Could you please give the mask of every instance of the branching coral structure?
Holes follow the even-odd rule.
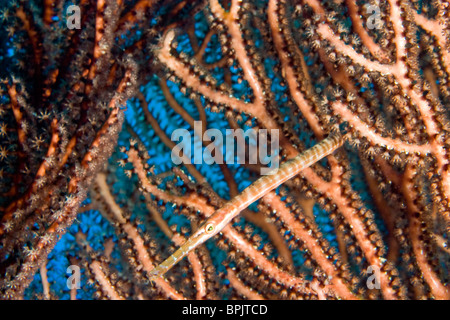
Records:
[[[21,55],[29,56],[34,67],[27,73],[20,63],[1,75],[2,104],[1,123],[2,198],[0,234],[1,292],[6,299],[24,297],[54,298],[59,297],[121,299],[449,299],[450,166],[449,87],[450,68],[449,5],[444,1],[358,1],[336,0],[265,1],[211,0],[202,2],[168,1],[110,1],[81,1],[84,28],[77,31],[64,30],[54,18],[64,7],[45,0],[49,7],[40,12],[31,5],[12,6],[2,17],[11,39],[3,43],[3,59],[21,61]],[[65,265],[82,269],[82,285],[57,290],[57,281],[50,281],[53,257],[50,251],[67,228],[67,233],[60,241]],[[268,148],[281,167],[269,173],[259,145],[247,133],[265,133],[266,143],[280,148]],[[231,131],[244,156],[240,158],[219,137],[230,138]],[[179,132],[186,134],[191,149],[179,149]],[[21,50],[19,38],[30,45]],[[31,278],[39,268],[40,273],[31,284]],[[52,31],[41,39],[43,30]],[[200,152],[200,159],[189,151]]]

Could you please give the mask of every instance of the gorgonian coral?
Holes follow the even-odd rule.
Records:
[[[160,40],[144,45],[153,58],[144,86],[128,103],[119,145],[105,168],[94,177],[86,212],[109,224],[102,235],[111,234],[102,249],[98,239],[86,228],[72,230],[81,249],[71,250],[71,265],[84,265],[89,282],[95,284],[97,298],[126,299],[132,298],[213,299],[217,298],[346,299],[370,298],[398,299],[415,298],[448,299],[448,242],[450,182],[448,150],[448,81],[450,60],[448,42],[448,5],[441,1],[252,1],[211,1],[181,27],[158,29]],[[205,134],[205,129],[216,129],[226,135],[226,129],[267,129],[279,132],[281,162],[285,163],[337,131],[346,132],[347,144],[333,154],[309,167],[247,208],[210,240],[195,249],[183,246],[184,259],[163,275],[151,271],[189,238],[210,216],[258,178],[262,163],[189,164],[175,167],[170,155],[176,143],[170,137],[180,127],[198,137],[191,142],[199,149],[227,153]]]

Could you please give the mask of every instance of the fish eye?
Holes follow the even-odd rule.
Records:
[[[215,228],[213,223],[209,223],[205,228],[205,232],[208,234],[209,234],[213,232]]]

